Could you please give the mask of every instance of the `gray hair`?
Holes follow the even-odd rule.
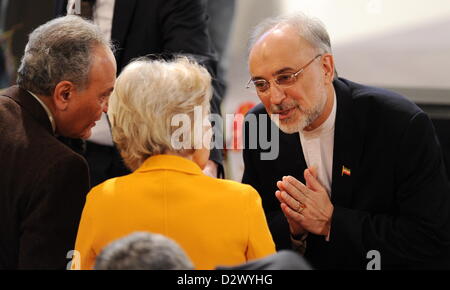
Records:
[[[98,27],[92,23],[77,16],[70,15],[52,20],[36,28],[30,35],[18,72],[17,83],[21,88],[29,90],[33,93],[48,96],[52,95],[57,84],[63,80],[73,82],[81,91],[88,86],[89,76],[92,60],[92,49],[100,45],[104,45],[112,50],[111,44],[106,40]]]
[[[258,40],[266,33],[277,26],[286,25],[295,29],[295,30],[299,36],[304,39],[316,49],[317,53],[322,54],[327,53],[332,54],[332,51],[330,38],[324,24],[318,18],[312,17],[300,12],[294,14],[269,18],[258,24],[253,30],[250,37],[248,53],[249,53]],[[334,79],[338,79],[338,74],[335,67],[334,74]]]
[[[95,270],[190,270],[194,269],[193,264],[185,253],[176,242],[162,235],[158,234],[143,232],[137,232],[113,242],[104,248],[100,254],[96,259]]]
[[[320,53],[332,53],[330,37],[323,23],[318,18],[310,17],[303,13],[290,14],[292,15],[279,16],[267,19],[258,24],[253,30],[250,37],[249,46],[250,51],[255,44],[265,33],[278,26],[287,25],[295,29],[299,36],[307,41]]]

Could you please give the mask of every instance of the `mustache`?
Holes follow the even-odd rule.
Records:
[[[290,110],[296,108],[300,110],[301,111],[303,111],[300,107],[296,102],[290,102],[292,103],[276,104],[272,104],[271,107],[272,114],[279,114],[285,111]]]

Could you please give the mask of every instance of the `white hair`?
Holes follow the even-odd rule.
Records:
[[[209,103],[212,95],[211,78],[207,70],[194,61],[184,57],[179,57],[173,61],[139,59],[126,66],[118,78],[110,100],[108,113],[112,127],[113,138],[119,149],[126,165],[133,170],[137,169],[148,157],[159,154],[163,154],[167,151],[183,152],[173,146],[171,137],[175,130],[171,123],[174,116],[178,114],[186,114],[193,120],[194,111],[195,107],[202,106],[203,112],[209,113],[210,107]]]

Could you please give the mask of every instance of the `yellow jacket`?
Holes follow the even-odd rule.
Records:
[[[109,180],[92,189],[88,195],[79,226],[75,248],[80,253],[81,269],[92,269],[96,257],[105,246],[115,240],[137,231],[145,231],[162,234],[174,240],[185,250],[197,269],[212,269],[220,265],[228,266],[240,264],[252,259],[264,257],[275,252],[275,247],[266,222],[259,195],[251,186],[232,181],[215,179],[204,175],[197,164],[185,158],[169,155],[158,155],[148,158],[139,169],[129,175]]]

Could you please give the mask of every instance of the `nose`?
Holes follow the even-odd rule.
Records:
[[[284,90],[279,87],[276,83],[272,83],[269,89],[270,96],[270,100],[272,104],[281,104],[283,100],[284,100],[286,96]]]
[[[108,104],[109,106],[108,101],[106,101],[103,105],[102,111],[105,113],[107,113],[108,109]]]

